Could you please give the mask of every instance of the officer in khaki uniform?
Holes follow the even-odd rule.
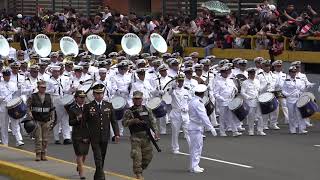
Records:
[[[77,170],[81,179],[86,179],[83,175],[83,165],[84,163],[89,150],[90,141],[89,138],[89,132],[85,122],[84,123],[83,114],[83,108],[85,100],[86,95],[84,91],[82,90],[77,90],[75,93],[75,101],[70,105],[66,105],[65,107],[68,113],[69,117],[69,126],[73,126],[72,137],[72,141],[76,157],[77,165]]]
[[[94,100],[84,106],[83,119],[86,124],[88,128],[91,145],[93,152],[96,169],[94,176],[94,180],[105,180],[105,176],[103,168],[109,139],[110,139],[110,121],[115,135],[115,141],[118,142],[119,140],[119,128],[117,123],[114,117],[113,108],[111,104],[103,100],[104,94],[104,84],[97,84],[92,87],[93,91]]]
[[[48,134],[49,130],[53,128],[54,116],[55,113],[54,108],[50,94],[45,93],[46,89],[46,82],[41,80],[42,81],[38,81],[38,91],[37,93],[33,93],[29,99],[28,100],[28,105],[29,109],[28,114],[32,120],[33,119],[36,123],[37,127],[34,133],[35,141],[35,142],[36,161],[47,161],[46,155],[48,142]]]
[[[123,120],[123,125],[129,128],[131,135],[131,157],[133,160],[133,171],[137,179],[143,179],[142,173],[144,169],[146,169],[151,161],[153,156],[153,148],[149,138],[146,133],[146,124],[148,124],[154,128],[155,132],[155,139],[159,139],[159,133],[156,124],[156,120],[151,111],[142,105],[143,97],[143,93],[139,91],[135,91],[133,94],[133,106],[125,112]]]

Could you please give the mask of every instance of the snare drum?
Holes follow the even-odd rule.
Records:
[[[166,103],[162,100],[160,99],[162,98],[155,97],[157,98],[153,98],[146,103],[146,106],[151,109],[156,118],[160,118],[166,116],[167,112],[166,107]]]
[[[204,104],[206,109],[207,115],[209,116],[213,113],[214,109],[214,105],[211,101],[208,96],[204,96],[203,99]]]
[[[85,99],[85,103],[87,103],[87,104],[94,100],[93,92],[94,91],[90,89],[86,94],[87,95]]]
[[[128,109],[128,105],[126,99],[122,98],[124,97],[118,96],[116,96],[112,98],[111,101],[114,111],[116,120],[121,120],[123,117],[125,110]]]
[[[267,92],[262,94],[258,97],[258,101],[261,109],[261,113],[264,114],[268,114],[274,111],[278,108],[278,102],[276,98],[273,93],[271,93]]]
[[[18,97],[11,100],[7,103],[6,107],[8,110],[8,114],[11,118],[15,119],[19,119],[25,116],[27,112],[27,106],[23,101],[21,97]]]
[[[60,103],[65,106],[67,105],[70,105],[74,100],[74,96],[72,95],[67,94],[65,95],[62,97],[61,96]]]
[[[81,85],[79,85],[78,90],[82,90],[86,93],[88,93],[92,85],[91,81],[90,83],[85,83]]]
[[[247,116],[249,112],[249,107],[244,101],[241,97],[237,97],[235,98],[228,104],[228,108],[232,111],[239,120],[239,121],[243,121]]]
[[[300,113],[302,117],[303,118],[307,118],[311,116],[316,112],[317,112],[318,108],[317,104],[312,100],[312,98],[305,94],[306,95],[300,96],[296,104],[298,109],[299,109]]]

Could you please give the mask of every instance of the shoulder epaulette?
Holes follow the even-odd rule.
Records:
[[[285,79],[285,81],[292,81],[289,79]]]
[[[258,75],[263,74],[263,72],[259,72],[261,73],[258,73]]]
[[[296,79],[300,79],[300,77],[296,77]]]
[[[185,87],[184,85],[184,89],[189,90],[191,89],[189,87]]]

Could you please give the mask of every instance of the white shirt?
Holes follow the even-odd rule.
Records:
[[[174,69],[169,68],[167,72],[168,76],[172,78],[173,78],[177,76],[178,72],[173,70]]]
[[[9,53],[8,57],[11,59],[12,57],[12,59],[16,59],[17,57],[17,52],[15,48],[11,47],[9,49]]]
[[[276,75],[271,72],[271,71],[267,73],[264,71],[260,73],[257,78],[260,82],[260,92],[262,93],[275,91],[276,86],[278,86],[278,79]]]
[[[16,84],[12,82],[11,81],[7,82],[2,79],[0,83],[0,112],[5,112],[7,111],[6,106],[7,103],[13,98],[13,94],[18,90]]]
[[[275,71],[273,72],[276,77],[277,77],[278,81],[278,86],[275,87],[275,91],[280,91],[282,88],[285,80],[287,76],[286,74],[281,71],[279,72]]]
[[[194,94],[194,88],[198,85],[198,81],[192,78],[190,79],[185,78],[184,81],[184,82],[183,86],[188,88],[189,89],[189,93],[191,94],[192,97]]]
[[[126,99],[128,99],[129,95],[129,91],[128,88],[131,83],[131,74],[125,74],[123,75],[119,73],[118,73],[112,77],[111,78],[111,84],[113,93],[113,97],[114,95],[118,95]]]
[[[247,71],[243,71],[239,68],[235,68],[237,69],[233,69],[232,73],[232,77],[233,75],[234,77],[238,75],[238,74],[242,74],[243,75],[247,78],[248,78],[248,72]]]
[[[205,107],[200,97],[196,96],[194,96],[189,103],[188,107],[189,109],[189,123],[187,127],[188,130],[196,130],[204,132],[203,131],[204,126],[205,128],[210,130],[214,130],[214,128],[211,123],[207,115]]]
[[[143,81],[139,79],[137,79],[136,82],[132,83],[132,86],[129,97],[129,105],[133,105],[132,99],[133,97],[133,92],[135,91],[139,91],[143,93],[143,100],[142,104],[144,105],[149,101],[153,94],[153,89],[149,82],[150,81],[145,80]]]
[[[232,100],[235,96],[238,90],[234,83],[232,79],[229,78],[225,78],[221,77],[221,79],[217,80],[214,88],[214,92],[213,93],[219,106],[228,106],[229,102],[233,101]]]
[[[307,88],[312,86],[314,84],[310,82],[307,77],[306,74],[299,72],[297,72],[296,77],[299,77],[301,81],[303,81],[305,85]]]
[[[250,79],[246,79],[248,80],[243,81],[241,88],[241,94],[245,100],[245,101],[249,107],[257,107],[258,98],[259,94],[260,84],[259,80],[255,79],[254,80]]]
[[[64,94],[68,94],[70,89],[70,82],[68,77],[64,76],[61,76],[56,79],[53,77],[50,78],[48,82],[47,89],[47,93],[49,93],[54,96],[58,96],[63,97]]]
[[[288,77],[285,81],[283,85],[282,91],[285,96],[288,103],[296,103],[299,98],[301,94],[304,90],[306,86],[305,85],[303,81],[298,77],[293,78],[288,76]]]
[[[171,104],[173,109],[179,110],[187,112],[188,110],[188,102],[190,101],[191,97],[191,96],[188,90],[183,87],[182,88],[176,87],[175,89],[171,89],[169,92],[172,98],[172,102]]]

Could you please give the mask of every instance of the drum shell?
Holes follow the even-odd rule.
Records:
[[[156,118],[160,118],[166,116],[167,112],[166,105],[167,107],[167,105],[163,100],[158,107],[154,109],[152,109],[152,111]]]
[[[22,100],[17,106],[10,108],[8,108],[8,114],[11,118],[15,119],[19,119],[24,117],[26,115],[27,111],[27,106]]]
[[[243,121],[247,116],[249,113],[249,107],[243,100],[243,104],[237,108],[233,110],[231,110],[234,114],[239,120],[239,121]]]
[[[275,96],[273,99],[267,102],[261,103],[263,102],[259,102],[260,107],[261,109],[261,113],[264,114],[268,114],[276,110],[278,106],[278,102]]]
[[[117,120],[121,120],[123,117],[125,112],[129,107],[129,106],[127,103],[123,108],[117,109],[113,109],[115,115],[115,119]]]
[[[300,113],[302,118],[307,118],[311,116],[316,112],[318,111],[318,106],[315,102],[311,100],[312,101],[310,101],[305,105],[301,107],[298,107]]]
[[[208,116],[210,116],[213,112],[215,107],[213,103],[212,103],[210,99],[205,105],[206,111]]]

